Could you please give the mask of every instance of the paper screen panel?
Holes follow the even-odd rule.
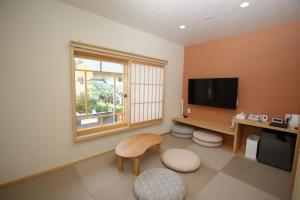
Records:
[[[162,118],[163,110],[163,106],[161,105],[163,105],[161,101],[159,104],[159,118]]]
[[[135,82],[133,83],[140,83],[140,70],[141,72],[140,68],[140,64],[136,64],[135,71]]]
[[[134,86],[135,90],[134,101],[134,103],[140,103],[140,85],[136,84],[134,84],[135,88]]]
[[[136,123],[140,121],[139,118],[140,118],[140,114],[138,113],[140,113],[139,104],[134,104],[134,111],[135,109],[134,116],[134,123]]]
[[[143,106],[143,112],[144,118],[143,116],[144,121],[147,121],[148,119],[148,103],[145,103]]]
[[[130,81],[131,83],[135,83],[135,76],[136,72],[135,71],[135,66],[137,66],[133,63],[132,62],[130,69]]]
[[[135,114],[134,104],[131,104],[131,108],[130,106],[131,110],[130,115],[131,115],[130,119],[130,123],[134,123],[134,112]]]
[[[146,65],[142,64],[132,63],[130,69],[131,69],[130,84],[131,91],[130,95],[131,101],[131,118],[130,123],[137,123],[162,118],[162,112],[163,90],[163,68],[159,67]]]

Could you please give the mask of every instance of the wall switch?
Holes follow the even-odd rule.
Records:
[[[187,113],[190,114],[191,113],[191,109],[189,108],[187,108]]]

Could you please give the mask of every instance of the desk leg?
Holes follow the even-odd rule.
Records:
[[[158,156],[160,153],[160,144],[156,144],[158,145],[155,145],[155,151]]]
[[[120,171],[124,170],[123,169],[123,158],[121,156],[117,156],[117,166]]]
[[[240,124],[238,122],[236,125],[234,139],[233,149],[233,153],[237,153],[240,148],[240,145],[241,135],[242,134],[241,131],[242,133],[241,128],[242,128]]]
[[[294,189],[295,179],[296,175],[297,165],[300,165],[300,163],[298,159],[298,157],[300,146],[300,132],[299,130],[296,138],[296,142],[294,154],[293,164],[292,168],[291,179],[291,184],[292,190]]]
[[[139,157],[135,157],[134,159],[133,157],[134,165],[134,172],[133,170],[134,175],[138,176],[140,172],[140,158]]]

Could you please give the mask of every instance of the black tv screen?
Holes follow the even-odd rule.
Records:
[[[210,78],[204,79],[206,78],[200,79],[189,79],[188,86],[188,103],[191,104],[210,106],[217,107],[232,109],[236,109],[237,101],[238,82],[238,78]]]

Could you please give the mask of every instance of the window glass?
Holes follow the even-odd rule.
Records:
[[[87,68],[80,67],[75,70],[76,103],[77,130],[83,130],[89,128],[94,128],[101,127],[107,125],[111,125],[124,122],[124,98],[123,100],[124,87],[123,74],[119,73],[106,72],[94,71],[86,71]],[[93,69],[96,69],[95,65],[91,65],[99,61],[88,60],[89,66],[93,66]],[[121,64],[116,63],[117,67]],[[124,68],[123,64],[121,68]],[[88,69],[92,69],[91,67]]]
[[[102,69],[100,69],[104,72],[108,72],[123,73],[124,71],[124,65],[122,64],[110,62],[102,61],[101,63],[102,65]]]
[[[96,60],[87,59],[81,58],[75,58],[75,68],[78,69],[83,70],[100,71],[100,61]]]

